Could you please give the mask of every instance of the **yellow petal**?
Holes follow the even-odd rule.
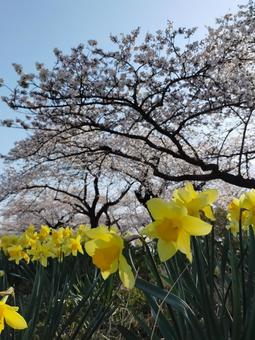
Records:
[[[163,262],[168,260],[169,259],[173,256],[174,256],[177,250],[174,243],[172,242],[166,242],[160,239],[159,239],[157,244],[157,248],[160,260]]]
[[[24,329],[28,327],[28,326],[24,318],[18,313],[12,310],[6,309],[4,311],[4,318],[7,324],[11,327],[15,329]]]
[[[111,274],[111,272],[109,271],[101,271],[101,274],[104,280],[106,280]]]
[[[211,220],[211,221],[215,221],[215,218],[213,212],[212,207],[208,205],[209,206],[204,207],[202,210],[207,218]]]
[[[0,320],[0,335],[3,330],[4,328],[4,319],[3,315],[1,315]]]
[[[205,198],[206,196],[202,197],[204,196],[199,195],[198,197],[185,204],[186,207],[188,211],[188,215],[200,218],[200,212],[204,207],[206,202]]]
[[[131,289],[133,288],[135,284],[135,279],[132,270],[130,266],[127,262],[124,256],[121,253],[119,260],[119,275],[122,282],[125,288]]]
[[[147,225],[147,226],[142,229],[141,234],[149,237],[154,238],[158,237],[157,234],[156,227],[156,223],[154,222]]]
[[[190,245],[190,236],[185,230],[181,230],[179,233],[177,241],[177,247],[182,253],[186,254],[187,258],[191,261],[190,262],[192,261],[192,257]]]
[[[174,193],[174,195],[177,199],[178,198],[184,202],[187,203],[193,199],[197,197],[197,192],[195,191],[193,186],[192,183],[188,182],[187,182],[183,188],[176,189]]]
[[[207,198],[208,204],[211,204],[215,202],[218,197],[218,191],[215,189],[209,189],[203,192],[203,193],[207,195]]]
[[[100,226],[96,228],[93,228],[87,231],[86,234],[89,238],[94,239],[100,239],[106,241],[107,241],[111,238],[111,234],[106,226]]]
[[[190,216],[184,216],[182,219],[182,226],[183,228],[188,234],[196,236],[201,236],[209,234],[211,232],[212,226],[209,224],[196,217]]]
[[[85,249],[88,255],[92,257],[93,255],[94,257],[95,251],[97,248],[102,247],[104,246],[104,242],[101,240],[90,240],[85,243]]]
[[[153,218],[153,219],[157,220],[158,219],[162,219],[168,217],[169,217],[169,203],[166,201],[162,199],[158,198],[151,198],[146,204]]]
[[[119,264],[119,263],[118,259],[117,259],[113,261],[109,269],[105,271],[101,271],[101,274],[104,280],[105,280],[113,273],[117,271]]]

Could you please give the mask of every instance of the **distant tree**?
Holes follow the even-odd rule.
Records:
[[[111,213],[111,208],[119,204],[120,202],[130,189],[133,183],[127,179],[113,173],[107,173],[105,169],[103,174],[99,171],[96,172],[84,167],[84,164],[80,160],[70,159],[60,162],[50,163],[50,167],[45,164],[35,166],[28,168],[24,165],[17,171],[13,169],[2,175],[0,186],[0,202],[8,202],[3,210],[2,214],[5,219],[10,220],[16,225],[17,229],[22,226],[32,223],[38,224],[43,223],[55,228],[68,223],[87,223],[94,227],[103,222],[109,225],[116,223]]]
[[[75,225],[84,223],[84,216],[78,216],[69,205],[60,202],[56,200],[52,193],[47,193],[42,190],[35,192],[31,192],[30,195],[21,192],[10,199],[7,200],[1,210],[1,215],[2,219],[1,226],[1,233],[8,232],[17,233],[15,232],[25,230],[29,225],[33,225],[37,228],[42,225],[47,225],[52,228],[57,228],[61,226]]]

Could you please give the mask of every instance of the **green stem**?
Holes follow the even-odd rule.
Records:
[[[143,243],[145,247],[151,263],[152,264],[153,272],[155,276],[156,280],[160,287],[160,288],[164,289],[164,286],[161,278],[154,260],[153,258],[149,247],[145,240],[143,238]],[[171,307],[167,303],[167,307],[171,316],[172,320],[177,333],[177,339],[182,339],[180,330],[178,324],[178,323],[174,315],[174,312]]]
[[[245,322],[246,314],[246,298],[245,287],[245,283],[244,264],[244,256],[243,243],[242,224],[242,210],[243,212],[242,208],[240,211],[239,226],[239,236],[240,250],[241,268],[242,289],[243,303],[243,318]]]

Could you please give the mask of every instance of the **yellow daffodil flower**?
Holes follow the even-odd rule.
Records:
[[[50,254],[51,259],[52,258],[56,258],[61,262],[63,260],[64,254],[62,245],[56,245],[53,241],[51,237],[47,242],[46,246]]]
[[[32,255],[32,261],[38,261],[40,262],[42,266],[47,267],[48,259],[50,257],[52,257],[52,253],[50,249],[47,245],[46,243],[42,243],[39,241],[37,241],[35,245],[30,249],[27,250],[27,252],[31,257]]]
[[[77,234],[81,236],[81,243],[83,246],[85,242],[89,240],[88,236],[87,235],[87,231],[91,229],[90,228],[88,225],[81,224],[78,229]]]
[[[87,236],[91,239],[85,243],[85,249],[88,255],[92,257],[93,264],[101,270],[102,277],[106,279],[113,273],[115,273],[118,269],[120,278],[122,282],[125,287],[130,289],[134,287],[135,280],[131,269],[122,253],[124,246],[124,242],[122,238],[117,233],[113,228],[109,230],[106,226],[99,226],[99,227],[91,229],[87,231]]]
[[[8,326],[15,329],[20,330],[27,328],[28,326],[24,318],[18,313],[17,312],[19,308],[17,307],[7,305],[6,303],[8,296],[5,296],[0,302],[0,335],[4,328],[4,323],[6,322]]]
[[[19,264],[20,260],[24,258],[24,253],[23,249],[21,245],[14,245],[8,248],[7,247],[7,251],[9,256],[9,261],[14,260],[16,264]]]
[[[35,230],[35,227],[32,225],[31,225],[26,229],[25,233],[28,237],[29,238],[33,240],[37,240],[38,238],[38,234]]]
[[[66,238],[70,238],[73,234],[73,230],[69,227],[65,227],[64,229],[63,227],[63,237]]]
[[[209,224],[196,217],[188,215],[188,211],[186,207],[182,205],[180,205],[173,201],[169,201],[169,202],[159,198],[153,198],[147,202],[147,206],[154,220],[154,221],[143,229],[142,234],[152,238],[157,238],[158,240],[157,247],[159,256],[161,261],[165,261],[169,259],[179,250],[186,255],[189,260],[192,261],[192,256],[190,244],[190,236],[200,236],[209,234],[212,228],[213,227]]]
[[[64,228],[60,228],[56,230],[52,230],[52,236],[51,234],[53,242],[58,246],[62,244],[64,240],[63,229]]]
[[[227,217],[229,221],[229,226],[227,226],[228,230],[229,228],[233,234],[236,235],[239,230],[240,216],[242,216],[241,220],[242,228],[245,230],[247,230],[252,218],[251,217],[250,213],[247,209],[250,205],[249,200],[247,200],[246,195],[242,194],[239,199],[235,198],[234,197],[228,206],[228,212]]]
[[[81,237],[82,236],[78,235],[74,238],[69,238],[66,243],[65,243],[63,247],[63,252],[64,250],[65,255],[69,255],[72,254],[73,256],[77,256],[77,252],[83,254],[83,250],[81,244]]]
[[[176,189],[173,194],[173,200],[177,203],[185,206],[188,211],[188,215],[196,217],[200,217],[200,213],[203,212],[207,218],[211,220],[215,220],[212,209],[211,204],[217,199],[218,195],[217,190],[213,189],[209,189],[202,192],[198,192],[194,190],[193,184],[189,182],[185,184],[184,188]]]
[[[251,190],[240,197],[240,205],[242,209],[242,225],[243,229],[247,230],[250,224],[255,230],[255,190],[253,189]]]
[[[38,235],[38,237],[41,241],[46,240],[49,235],[51,231],[51,230],[48,226],[44,225],[42,225]]]
[[[0,240],[0,245],[2,250],[6,253],[8,252],[7,249],[12,246],[20,244],[19,243],[19,237],[16,235],[3,235]]]

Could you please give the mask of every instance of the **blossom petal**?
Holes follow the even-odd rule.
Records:
[[[132,270],[130,266],[127,262],[124,256],[121,253],[119,260],[119,275],[122,282],[125,288],[131,289],[133,288],[135,284],[135,279]]]
[[[9,309],[5,309],[4,312],[4,318],[7,324],[11,327],[15,329],[24,329],[28,327],[28,326],[25,320],[20,314],[15,311]]]
[[[183,228],[188,234],[196,236],[201,236],[209,234],[211,232],[212,226],[209,224],[196,217],[190,216],[184,216],[182,219],[182,226]]]
[[[163,262],[168,260],[169,259],[173,256],[174,256],[177,250],[173,242],[166,242],[160,239],[159,239],[157,244],[157,248],[160,260]]]
[[[190,236],[185,230],[181,230],[179,233],[177,241],[177,246],[178,250],[179,250],[186,255],[190,262],[192,261],[192,255],[190,245]]]

